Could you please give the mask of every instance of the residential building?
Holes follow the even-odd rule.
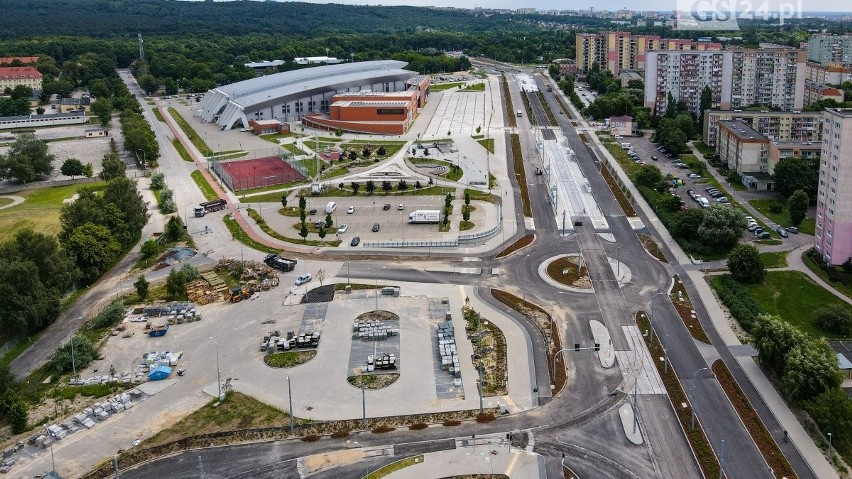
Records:
[[[35,68],[31,66],[16,66],[14,67],[0,67],[0,91],[20,85],[26,86],[35,90],[42,90],[42,74]]]
[[[700,111],[700,97],[705,86],[709,86],[712,92],[711,109],[729,109],[731,100],[732,68],[732,52],[712,51],[652,51],[647,54],[645,69],[645,85],[644,104],[655,116],[664,114],[668,105],[668,94],[671,93],[675,100],[683,102],[688,110],[698,115]]]
[[[27,128],[79,124],[86,124],[89,120],[84,111],[78,111],[64,114],[57,113],[38,115],[0,117],[0,130],[8,129]]]
[[[66,113],[76,111],[81,111],[90,112],[91,102],[90,97],[85,97],[81,98],[65,98],[61,99],[59,105],[59,109],[60,113]]]
[[[775,167],[782,161],[789,158],[816,159],[820,159],[822,145],[821,142],[787,142],[771,141],[769,145],[768,154],[768,167],[767,171],[770,175],[774,174]]]
[[[21,57],[0,57],[0,66],[12,66],[13,64],[18,65],[32,65],[38,62],[39,57],[35,56],[25,56]]]
[[[619,135],[622,136],[633,136],[634,124],[632,116],[619,116],[617,117],[610,117],[609,122],[609,129],[611,134],[615,136]]]
[[[807,44],[808,60],[824,64],[831,62],[838,62],[846,64],[852,63],[852,34],[838,35],[820,34],[810,36]]]
[[[807,106],[822,100],[832,99],[838,102],[844,102],[844,92],[838,88],[829,86],[822,84],[817,84],[806,79],[804,87],[804,105]]]
[[[768,172],[768,163],[769,139],[741,121],[735,120],[727,120],[719,122],[719,134],[717,150],[720,161],[726,164],[730,170],[736,171],[741,177],[744,185],[759,190],[767,190],[771,189],[772,180]]]
[[[680,51],[684,50],[715,51],[721,50],[721,44],[710,42],[698,42],[686,39],[662,39],[657,35],[638,35],[628,32],[611,31],[595,33],[578,33],[576,37],[576,63],[578,72],[587,73],[591,68],[592,64],[597,63],[600,68],[611,71],[615,77],[623,70],[644,70],[648,52],[662,50]]]
[[[839,85],[846,81],[852,80],[852,70],[849,66],[836,62],[830,62],[824,64],[808,61],[806,64],[806,80],[812,82],[817,85]]]
[[[638,72],[632,71],[622,71],[618,76],[622,88],[628,87],[630,81],[638,81],[643,82],[643,77]]]
[[[762,105],[784,110],[802,109],[804,100],[804,82],[806,74],[806,50],[770,45],[755,49],[730,49],[732,59],[731,108],[742,108],[754,105]]]
[[[831,265],[839,265],[852,258],[852,189],[848,185],[852,184],[852,109],[830,109],[825,110],[823,119],[822,144],[817,201],[815,241],[814,246],[825,262]]]
[[[708,110],[704,112],[703,133],[703,142],[709,146],[717,146],[718,122],[726,120],[737,120],[742,121],[752,128],[773,141],[786,142],[812,142],[817,143],[821,141],[821,132],[822,112],[792,111],[753,111],[731,110]]]

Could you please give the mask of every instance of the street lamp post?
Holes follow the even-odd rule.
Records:
[[[365,389],[365,388],[363,384],[361,385],[362,399],[362,422],[365,427],[367,423],[366,412]]]
[[[832,438],[833,436],[831,432],[828,432],[827,435],[829,440],[828,457],[829,461],[831,461],[832,457]]]
[[[293,435],[294,433],[294,416],[292,396],[292,392],[290,376],[287,376],[288,394],[289,405],[290,425],[290,434]]]
[[[224,398],[222,397],[221,380],[221,373],[219,363],[219,346],[217,342],[212,336],[208,338],[213,341],[216,346],[216,361],[217,375],[218,393],[218,397],[220,401]]]
[[[694,372],[692,380],[692,395],[691,416],[691,420],[690,424],[693,431],[694,429],[695,425],[696,411],[695,413],[696,407],[696,380],[697,376],[700,372],[705,370],[709,370],[709,367],[704,367]]]

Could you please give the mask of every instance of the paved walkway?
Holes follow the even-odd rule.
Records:
[[[543,478],[544,461],[541,456],[504,445],[481,445],[474,447],[462,448],[425,454],[422,462],[405,468],[385,476],[389,479],[426,479],[448,477],[462,474],[478,475],[503,474],[513,479],[518,478],[528,479]]]
[[[2,195],[0,198],[8,198],[12,200],[12,203],[2,206],[0,206],[0,210],[13,207],[25,201],[25,198],[19,196],[13,195]]]
[[[649,220],[650,225],[667,245],[679,264],[686,265],[687,273],[698,292],[701,300],[707,309],[714,326],[727,347],[740,346],[740,342],[728,323],[709,285],[704,279],[702,273],[693,266],[691,260],[674,240],[668,231],[609,152],[594,134],[588,134],[589,138],[620,179],[635,200],[635,206],[643,211]],[[840,477],[804,429],[752,358],[748,357],[738,359],[745,373],[766,404],[783,428],[788,431],[789,438],[809,465],[816,476],[822,478],[835,478]],[[579,119],[578,126],[582,128],[590,128],[584,119]],[[576,114],[576,110],[567,98],[563,97]]]

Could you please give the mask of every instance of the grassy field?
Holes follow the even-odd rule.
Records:
[[[781,252],[770,252],[760,253],[760,258],[766,268],[775,268],[786,267],[788,264],[786,258],[790,251],[783,251]]]
[[[13,201],[13,199],[9,198],[0,197],[0,207],[5,206],[12,203]]]
[[[193,162],[192,158],[182,144],[178,139],[173,139],[172,142],[173,146],[179,154],[181,158],[185,161],[189,162]]]
[[[178,111],[173,108],[169,108],[168,110],[170,114],[175,120],[192,143],[202,154],[206,154],[211,151],[204,141],[186,121],[180,114]]]
[[[170,427],[158,433],[144,442],[144,446],[152,446],[199,434],[259,427],[289,426],[289,415],[283,411],[238,392],[230,392],[224,402],[214,408],[215,399],[179,421]]]
[[[284,149],[295,156],[303,155],[307,154],[304,151],[294,144],[292,143],[287,143],[280,146]]]
[[[754,299],[767,313],[779,316],[784,320],[794,325],[807,334],[815,337],[822,336],[833,338],[837,335],[823,331],[814,322],[814,311],[822,307],[836,304],[848,308],[852,307],[812,281],[803,273],[796,271],[770,271],[761,285],[747,285],[746,288]]]
[[[309,158],[295,161],[295,163],[299,164],[307,170],[309,178],[313,178],[317,174],[318,164],[323,162],[319,160]]]
[[[476,141],[485,148],[491,153],[493,154],[494,152],[494,139],[492,138],[486,138],[484,139],[480,139]]]
[[[828,276],[827,272],[824,270],[809,256],[807,251],[802,254],[802,260],[808,268],[833,287],[848,297],[852,298],[852,283],[844,284],[838,281],[832,281]]]
[[[270,134],[259,135],[260,138],[275,144],[279,144],[279,140],[285,138],[293,137],[294,135],[291,133],[274,133]]]
[[[785,203],[774,200],[763,200],[755,199],[749,201],[749,204],[775,223],[784,227],[792,225],[787,208]],[[799,231],[806,234],[815,235],[815,218],[806,218],[799,226]],[[780,213],[773,213],[770,209],[774,204],[778,204],[782,209]]]
[[[215,200],[219,198],[218,196],[209,183],[200,171],[196,170],[191,173],[191,176],[194,181],[203,194],[206,200],[209,201]]]
[[[99,182],[85,185],[73,185],[24,191],[14,194],[26,198],[23,203],[0,211],[0,242],[10,239],[19,231],[29,227],[35,231],[47,234],[56,234],[60,231],[59,214],[64,200],[72,197],[78,189],[84,186],[103,188],[106,183]]]

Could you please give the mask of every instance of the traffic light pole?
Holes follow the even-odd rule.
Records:
[[[573,351],[577,352],[585,350],[589,350],[600,351],[600,344],[595,342],[593,347],[581,347],[579,343],[575,343],[574,348],[565,348],[561,349],[554,354],[552,370],[553,380],[555,383],[556,375],[556,361],[560,353],[566,352]]]

